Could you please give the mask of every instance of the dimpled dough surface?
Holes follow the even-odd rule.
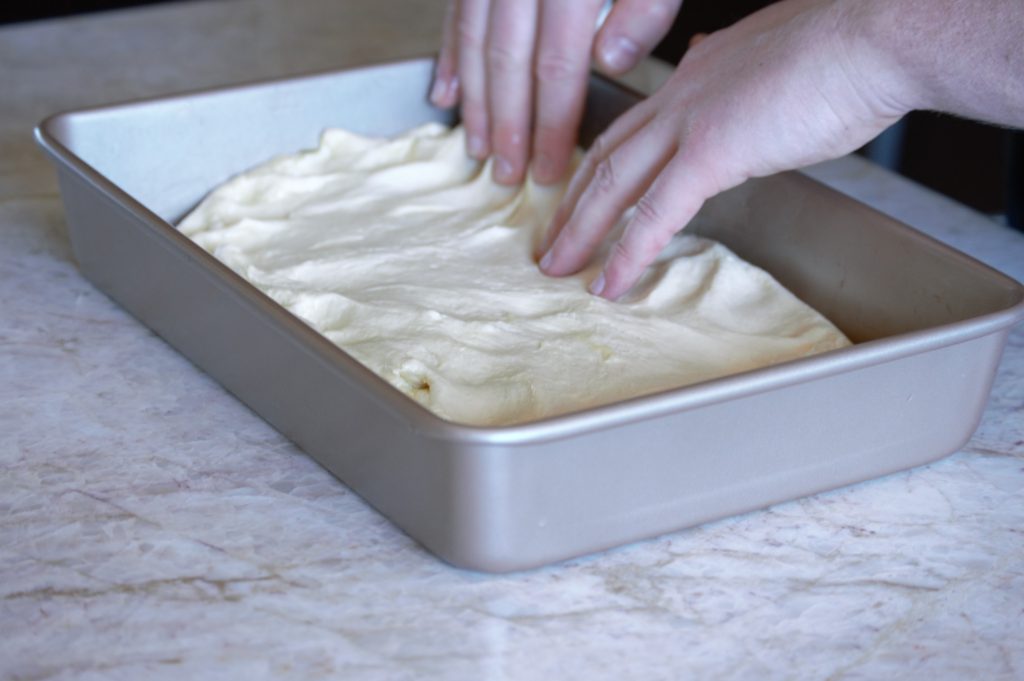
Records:
[[[684,234],[677,236],[627,299],[614,303],[590,295],[585,288],[599,265],[567,278],[548,278],[536,268],[534,253],[565,187],[504,187],[491,182],[489,166],[466,157],[462,130],[429,123],[392,139],[370,138],[335,129],[325,131],[318,148],[270,161],[217,187],[179,226],[182,232],[387,381],[443,418],[472,425],[514,424],[601,405],[846,346],[849,342],[834,326],[759,269],[738,258],[718,242]]]

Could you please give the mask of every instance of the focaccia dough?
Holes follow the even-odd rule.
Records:
[[[325,131],[318,149],[274,159],[216,188],[179,227],[223,262],[404,393],[446,419],[473,425],[515,424],[681,386],[846,346],[850,342],[829,322],[782,287],[768,274],[740,259],[720,244],[683,233],[672,242],[627,300],[615,303],[588,294],[585,285],[596,276],[599,263],[573,277],[549,278],[537,269],[534,252],[565,187],[504,187],[491,182],[490,166],[466,158],[462,130],[429,124],[392,139],[367,138],[337,129]]]

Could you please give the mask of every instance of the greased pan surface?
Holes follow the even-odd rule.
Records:
[[[443,421],[398,392],[184,237],[171,226],[218,183],[270,156],[312,146],[323,128],[334,125],[370,134],[392,134],[428,120],[450,120],[425,102],[432,62],[423,59],[61,114],[45,120],[35,133],[56,164],[74,253],[83,272],[92,282],[202,368],[413,537],[452,564],[494,572],[537,566],[925,463],[957,450],[978,424],[1009,328],[1024,316],[1024,290],[1015,281],[803,176],[791,173],[748,183],[709,202],[692,228],[721,241],[774,276],[841,327],[858,344],[847,349],[578,413],[507,428],[477,428]],[[583,135],[584,144],[637,98],[605,80],[593,79]]]

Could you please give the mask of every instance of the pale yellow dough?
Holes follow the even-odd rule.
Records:
[[[626,302],[614,303],[589,295],[585,285],[597,275],[596,265],[571,278],[547,278],[537,269],[534,252],[564,188],[503,187],[491,182],[489,167],[466,158],[462,130],[429,124],[392,139],[367,138],[339,130],[325,131],[318,149],[273,160],[231,180],[210,194],[179,226],[185,234],[404,393],[445,419],[476,425],[515,424],[605,404],[846,346],[850,342],[827,320],[793,296],[766,273],[738,258],[720,244],[685,234],[676,238]]]

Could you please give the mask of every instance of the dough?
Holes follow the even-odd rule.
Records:
[[[444,419],[481,426],[515,424],[627,399],[846,346],[850,342],[827,320],[793,296],[766,273],[740,259],[720,244],[684,233],[676,237],[627,300],[615,303],[590,295],[585,286],[597,275],[600,260],[578,275],[560,279],[545,277],[535,265],[535,251],[565,186],[507,188],[491,182],[489,165],[466,158],[462,130],[429,124],[392,139],[367,138],[336,129],[325,131],[317,149],[275,159],[231,180],[210,194],[179,226],[185,234],[391,384]]]

